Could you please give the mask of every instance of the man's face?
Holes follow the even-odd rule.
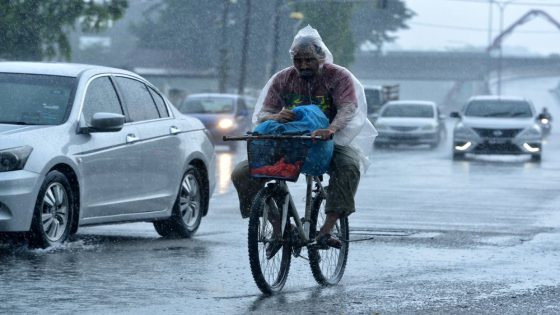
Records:
[[[311,79],[319,72],[320,62],[317,55],[311,46],[306,48],[302,48],[297,51],[293,58],[293,63],[300,77],[307,80]]]

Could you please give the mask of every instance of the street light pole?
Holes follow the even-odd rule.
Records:
[[[492,38],[493,16],[493,4],[494,0],[489,0],[489,6],[488,25],[488,47],[491,46],[492,42]]]
[[[502,74],[503,53],[503,46],[501,41],[499,44],[499,53],[498,74],[498,78],[497,95],[501,95]],[[499,25],[500,35],[503,31],[503,16],[504,6],[499,4],[499,1],[498,3],[500,11],[500,27]]]
[[[222,13],[221,36],[220,58],[219,75],[219,92],[224,94],[227,90],[227,83],[228,79],[229,63],[227,33],[230,4],[233,2],[230,0],[224,0],[224,5]]]
[[[497,93],[499,95],[501,95],[502,91],[502,78],[503,56],[503,48],[502,41],[500,41],[499,44],[498,76]],[[504,17],[504,11],[507,5],[516,0],[510,0],[508,1],[503,2],[495,1],[495,2],[498,6],[500,11],[500,15],[499,36],[501,35],[503,31]]]
[[[244,20],[244,27],[242,45],[241,58],[240,75],[238,87],[238,94],[244,94],[246,78],[247,66],[247,60],[249,47],[250,25],[251,10],[252,4],[251,0],[246,0],[246,8]]]
[[[277,69],[278,65],[278,54],[279,40],[280,15],[285,9],[289,9],[293,2],[288,2],[282,5],[282,0],[276,0],[275,9],[274,19],[273,24],[273,35],[271,63],[269,71],[269,77],[275,73]],[[302,12],[296,11],[292,11],[289,16],[293,20],[297,21],[294,25],[293,30],[294,36],[297,32],[297,29],[301,23],[304,17]]]
[[[277,68],[278,51],[279,41],[279,32],[280,16],[280,12],[282,5],[282,0],[276,0],[273,24],[273,36],[272,59],[271,63],[269,76],[275,73]]]

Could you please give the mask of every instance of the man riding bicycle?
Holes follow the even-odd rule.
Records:
[[[355,211],[354,198],[360,178],[360,159],[369,148],[361,151],[350,145],[358,133],[362,132],[362,138],[367,138],[366,142],[371,147],[377,133],[371,124],[358,109],[359,99],[362,103],[360,108],[365,107],[365,100],[362,86],[348,70],[332,63],[332,55],[315,29],[308,26],[297,34],[290,49],[293,65],[276,73],[267,84],[261,93],[253,118],[253,123],[260,123],[269,120],[274,120],[284,123],[294,120],[295,115],[290,109],[300,105],[314,104],[320,107],[329,120],[330,124],[327,129],[320,129],[313,131],[312,135],[327,139],[334,135],[334,151],[328,172],[329,176],[328,195],[325,206],[326,218],[316,237],[316,241],[320,245],[341,248],[342,241],[331,236],[330,232],[339,218],[349,215]],[[249,217],[252,198],[263,186],[266,180],[251,177],[247,160],[237,165],[232,174],[231,179],[238,193],[242,217]],[[279,243],[273,243],[267,250],[267,258],[272,257],[280,248]],[[275,237],[280,237],[281,222],[271,218]]]

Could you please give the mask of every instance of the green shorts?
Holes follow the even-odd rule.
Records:
[[[333,155],[328,173],[330,177],[327,191],[328,195],[325,207],[325,212],[335,212],[339,214],[348,216],[355,211],[355,206],[354,197],[356,193],[360,178],[359,155],[353,148],[346,146],[335,145]]]

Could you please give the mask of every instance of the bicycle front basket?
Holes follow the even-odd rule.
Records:
[[[308,140],[294,139],[284,139],[280,140],[251,140],[247,141],[247,145],[248,159],[251,176],[260,178],[277,179],[285,180],[295,182],[298,178],[307,155],[309,144],[307,144]]]

